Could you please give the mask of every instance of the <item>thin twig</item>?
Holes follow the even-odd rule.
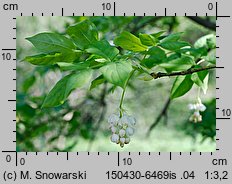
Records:
[[[154,79],[157,79],[163,77],[168,77],[175,76],[186,75],[191,74],[196,72],[205,71],[203,70],[208,70],[216,68],[216,66],[214,65],[212,66],[208,66],[200,68],[191,68],[187,70],[178,72],[166,73],[159,72],[157,73],[154,72],[150,74]]]
[[[216,31],[216,24],[212,22],[208,21],[210,20],[205,19],[195,16],[189,16],[186,18],[188,18],[197,23],[211,30]]]
[[[170,104],[171,100],[169,97],[165,104],[162,110],[154,122],[150,127],[147,133],[147,136],[149,136],[154,127],[155,128],[157,126],[163,116],[166,117],[167,117],[167,111]]]

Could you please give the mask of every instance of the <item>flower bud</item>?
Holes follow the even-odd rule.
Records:
[[[118,144],[122,147],[124,147],[124,144],[128,144],[130,141],[130,135],[131,137],[134,133],[134,127],[136,123],[136,121],[134,117],[130,116],[124,114],[121,118],[118,116],[114,114],[108,118],[109,125],[110,123],[109,128],[111,131],[112,132],[111,141],[117,144]]]
[[[118,143],[119,139],[119,136],[116,134],[112,134],[111,139],[112,142],[117,143]]]
[[[200,115],[199,111],[195,111],[193,115],[196,117],[200,116]]]
[[[128,123],[127,116],[125,115],[121,117],[118,122],[118,125],[122,127],[123,126],[127,125]]]
[[[203,112],[204,111],[206,110],[206,106],[203,104],[199,104],[199,108],[198,106],[199,111]]]
[[[202,116],[200,115],[197,117],[197,121],[200,122],[202,121]]]
[[[136,119],[134,117],[130,116],[129,115],[128,120],[129,125],[134,126],[136,125]]]
[[[108,121],[109,124],[115,124],[119,119],[119,117],[117,115],[113,114],[109,116]]]
[[[124,137],[125,133],[126,133],[124,129],[120,129],[119,131],[119,135],[120,137]]]
[[[128,144],[130,142],[130,138],[128,137],[126,138],[125,139],[125,144]]]
[[[112,126],[111,129],[112,133],[116,133],[117,129],[115,126]]]
[[[202,121],[202,117],[200,113],[201,112],[202,112],[206,110],[206,106],[203,104],[202,103],[200,98],[199,97],[196,104],[189,104],[188,106],[190,110],[194,110],[194,113],[190,116],[189,121],[191,121],[195,123],[200,122]]]
[[[129,126],[126,130],[126,134],[128,137],[133,135],[134,133],[134,129],[130,127]]]
[[[189,110],[195,110],[196,108],[195,109],[195,104],[189,104],[188,106]]]
[[[125,143],[125,138],[120,138],[120,143]]]

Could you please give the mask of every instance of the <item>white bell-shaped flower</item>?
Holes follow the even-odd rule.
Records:
[[[130,138],[128,137],[126,138],[125,139],[125,144],[128,144],[130,142]]]
[[[189,104],[188,106],[189,110],[195,110],[196,108],[195,104]]]
[[[126,133],[127,132],[123,129],[120,129],[119,131],[119,135],[120,137],[124,137]]]
[[[111,140],[114,143],[118,144],[122,147],[124,147],[124,144],[128,144],[130,141],[130,135],[131,137],[134,133],[134,129],[136,122],[135,118],[131,116],[129,116],[125,114],[121,117],[114,114],[109,117],[108,121],[110,125],[109,127],[112,133]]]
[[[199,104],[198,106],[198,110],[202,112],[206,110],[206,106],[203,104]]]
[[[111,139],[112,142],[117,143],[119,142],[119,135],[117,134],[112,134]]]
[[[114,124],[115,125],[119,119],[119,117],[117,115],[113,114],[109,116],[108,121],[109,124]]]
[[[121,137],[123,138],[120,138],[120,143],[125,143],[125,138]]]
[[[126,130],[126,135],[128,136],[132,136],[134,133],[134,129],[130,127],[129,126]]]
[[[197,117],[197,121],[200,122],[202,121],[202,116],[200,115]]]
[[[128,123],[127,116],[125,115],[123,116],[120,118],[119,117],[118,124],[121,128],[122,127],[127,125]]]
[[[189,120],[195,123],[200,122],[202,121],[202,117],[200,113],[201,112],[205,111],[206,110],[206,106],[203,104],[202,103],[200,98],[199,97],[196,104],[189,104],[188,106],[190,110],[194,110],[194,113],[190,116]]]
[[[199,111],[195,111],[190,117],[189,120],[195,123],[203,121],[202,120],[202,116],[201,116]]]
[[[133,127],[134,126],[136,125],[136,119],[134,117],[130,116],[128,116],[128,125]]]
[[[195,111],[193,115],[196,117],[198,117],[200,115],[199,111]]]
[[[111,129],[112,133],[116,133],[117,131],[117,127],[116,126],[112,126]]]

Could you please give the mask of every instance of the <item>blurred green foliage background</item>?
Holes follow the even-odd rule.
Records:
[[[131,81],[126,92],[126,97],[124,103],[128,114],[133,115],[137,119],[136,132],[132,138],[130,144],[122,148],[110,142],[110,132],[108,129],[107,117],[113,113],[117,113],[121,93],[121,89],[116,88],[112,94],[113,89],[112,85],[106,83],[88,92],[88,85],[84,88],[75,90],[70,96],[68,101],[61,106],[54,108],[40,109],[41,105],[46,95],[52,87],[63,76],[67,74],[65,72],[61,73],[57,66],[43,67],[35,66],[28,63],[19,61],[24,57],[36,53],[32,46],[25,38],[34,34],[47,31],[64,34],[67,27],[72,24],[89,18],[97,27],[101,38],[104,38],[113,43],[113,39],[124,30],[128,31],[137,35],[140,33],[152,33],[164,30],[168,33],[177,32],[183,32],[182,40],[193,43],[202,36],[211,33],[215,33],[215,30],[205,25],[200,25],[197,21],[187,17],[17,17],[17,125],[17,151],[142,151],[153,152],[166,151],[180,152],[189,151],[195,151],[208,152],[215,151],[216,146],[215,139],[216,116],[215,107],[215,71],[210,71],[209,88],[206,95],[201,94],[202,102],[208,107],[203,114],[203,122],[196,124],[189,122],[188,119],[192,112],[188,108],[188,104],[196,101],[198,88],[196,86],[188,93],[184,96],[169,102],[169,96],[171,87],[175,78],[165,78],[145,82],[136,79]],[[199,17],[200,19],[213,25],[215,24],[215,17]],[[168,101],[167,112],[161,113]],[[147,134],[153,123],[155,125],[149,134]],[[159,121],[156,121],[159,116],[161,117]]]

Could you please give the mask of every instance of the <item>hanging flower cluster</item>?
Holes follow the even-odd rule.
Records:
[[[203,104],[202,103],[200,98],[198,98],[197,103],[193,104],[189,104],[189,106],[188,106],[190,110],[193,110],[194,112],[190,117],[189,119],[190,121],[195,123],[200,122],[202,121],[202,117],[200,113],[201,112],[205,111],[206,110],[206,106]]]
[[[109,128],[112,133],[111,137],[111,141],[114,143],[118,144],[122,147],[124,147],[124,144],[128,144],[130,141],[130,137],[134,134],[136,121],[134,117],[126,115],[127,114],[122,115],[122,117],[113,114],[108,118]]]

